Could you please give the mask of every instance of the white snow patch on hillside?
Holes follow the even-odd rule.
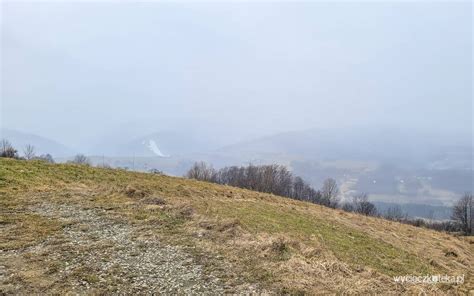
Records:
[[[154,140],[150,140],[147,142],[149,142],[147,147],[155,154],[160,157],[164,157],[165,158],[170,157],[170,155],[166,155],[162,153],[160,149],[158,147],[155,141]]]

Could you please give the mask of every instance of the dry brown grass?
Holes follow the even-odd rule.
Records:
[[[231,285],[237,287],[246,283],[258,283],[268,291],[296,294],[302,293],[319,294],[325,293],[350,294],[466,294],[474,289],[472,274],[474,244],[472,238],[460,237],[371,217],[367,217],[262,193],[178,178],[70,165],[52,165],[36,162],[0,160],[0,200],[2,208],[0,243],[2,249],[19,249],[37,244],[45,238],[60,232],[62,225],[56,221],[45,220],[27,211],[28,207],[37,203],[72,204],[91,209],[103,209],[106,216],[119,222],[140,226],[171,244],[182,246],[203,262],[208,269],[220,272],[220,276]],[[465,274],[467,282],[463,285],[420,285],[396,284],[391,276],[407,274],[445,274],[454,275]],[[48,274],[34,273],[21,275],[22,281],[38,278],[38,284],[47,287],[49,282]],[[16,262],[19,266],[35,266],[32,261]],[[232,267],[221,270],[221,261],[228,263]],[[52,263],[51,270],[59,267]],[[232,277],[240,274],[236,281]],[[10,215],[14,210],[20,213]]]

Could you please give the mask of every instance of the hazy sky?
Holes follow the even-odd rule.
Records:
[[[149,2],[121,3],[14,3],[2,2],[1,61],[1,125],[53,138],[73,146],[91,135],[96,137],[108,132],[127,131],[144,134],[155,131],[174,129],[209,129],[220,127],[219,134],[228,128],[235,137],[317,127],[378,126],[398,126],[406,128],[461,130],[472,130],[472,4],[468,1],[463,3],[438,2],[294,3],[276,2],[248,3],[153,3]]]

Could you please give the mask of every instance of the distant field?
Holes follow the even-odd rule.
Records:
[[[214,294],[231,293],[388,294],[467,294],[474,289],[473,270],[474,240],[410,226],[371,217],[367,217],[267,194],[173,177],[83,166],[0,159],[0,294],[53,293],[142,293],[146,291],[175,294],[204,293]],[[393,275],[465,275],[465,283],[461,285],[441,284],[402,284],[394,282]]]

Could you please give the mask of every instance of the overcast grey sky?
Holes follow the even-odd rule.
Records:
[[[1,125],[53,138],[72,146],[87,137],[129,128],[144,134],[165,129],[192,129],[217,126],[231,130],[237,136],[266,134],[280,131],[313,128],[383,125],[432,130],[442,127],[448,130],[469,131],[472,127],[472,4],[468,1],[455,3],[445,2],[287,3],[283,2],[241,3],[152,3],[148,2],[122,3],[26,3],[2,2],[1,63]]]

